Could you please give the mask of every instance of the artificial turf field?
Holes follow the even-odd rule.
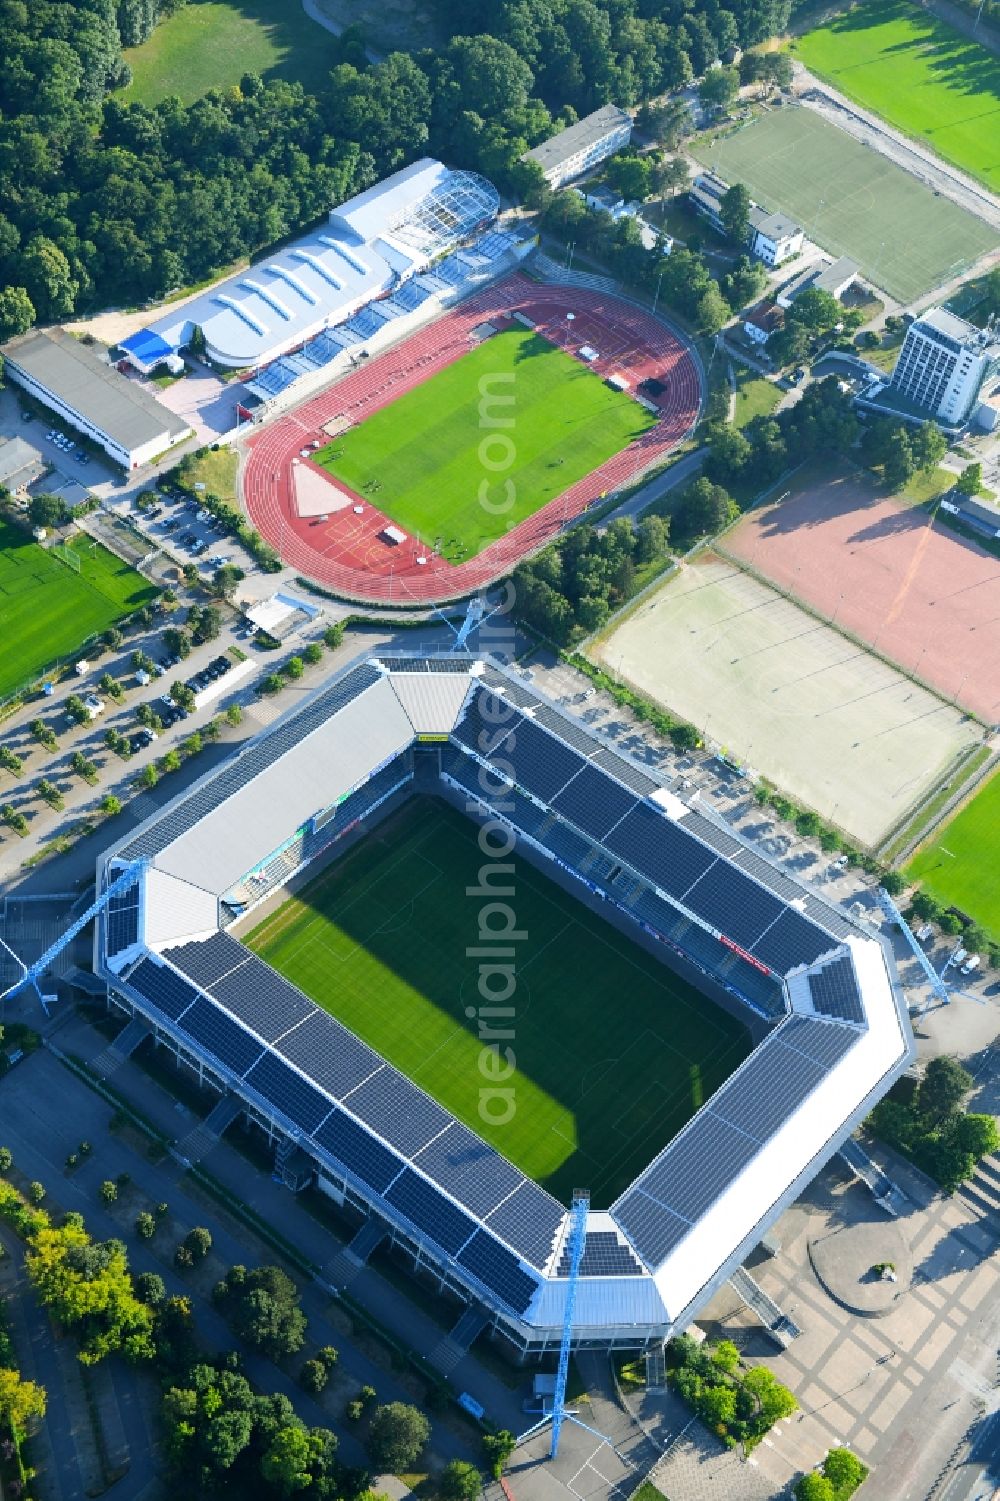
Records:
[[[918,883],[946,905],[955,905],[1000,939],[1000,860],[996,857],[1000,843],[1000,775],[995,774],[986,784],[928,844],[922,847],[906,868],[906,878]]]
[[[804,35],[793,45],[800,62],[849,97],[878,114],[905,133],[926,142],[934,152],[998,191],[1000,187],[1000,154],[995,147],[1000,137],[1000,60],[987,49],[906,0],[869,0]]]
[[[315,461],[359,494],[363,495],[406,531],[436,546],[453,562],[474,555],[620,451],[654,424],[655,418],[628,395],[611,388],[584,365],[533,332],[521,329],[500,332],[336,439],[316,454]],[[513,486],[513,504],[498,515],[494,506],[510,497]],[[488,510],[479,494],[482,483],[492,508]]]
[[[705,135],[691,146],[692,155],[727,181],[744,183],[756,201],[773,211],[782,210],[804,227],[806,234],[830,253],[854,258],[866,279],[906,303],[947,281],[996,245],[999,237],[989,225],[933,191],[884,156],[868,148],[806,107],[787,106],[769,111],[746,126],[726,136]]]
[[[53,556],[18,527],[0,517],[0,634],[5,645],[0,657],[0,699],[41,675],[47,667],[77,651],[88,637],[111,626],[124,615],[150,601],[157,592],[137,572],[85,535],[79,534],[68,543],[82,563],[79,574]]]
[[[414,799],[251,932],[247,944],[514,1163],[564,1201],[580,1182],[590,1187],[597,1207],[606,1207],[751,1051],[750,1035],[728,1015],[516,857],[512,905],[527,939],[519,946],[511,1025],[516,1112],[509,1124],[492,1127],[481,1120],[478,1021],[466,1018],[466,1007],[479,1007],[476,962],[465,951],[478,941],[479,902],[465,893],[477,885],[482,859],[475,825],[436,799]]]

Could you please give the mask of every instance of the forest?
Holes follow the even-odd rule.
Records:
[[[530,202],[544,197],[537,170],[519,156],[547,135],[604,102],[639,105],[685,85],[731,46],[759,43],[785,26],[792,0],[488,0],[474,11],[480,32],[466,35],[470,9],[454,0],[430,0],[446,39],[438,50],[390,54],[377,64],[366,63],[362,38],[345,32],[326,88],[313,96],[297,84],[245,74],[238,87],[213,90],[189,106],[169,97],[153,108],[124,102],[119,92],[130,79],[121,46],[141,42],[182,0],[0,0],[0,310],[0,338],[101,307],[141,303],[201,280],[321,220],[335,204],[425,153],[491,176],[506,194]]]

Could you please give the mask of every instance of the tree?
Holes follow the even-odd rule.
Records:
[[[802,1476],[797,1483],[795,1489],[796,1501],[836,1501],[836,1495],[833,1485],[829,1479],[820,1473],[814,1471]]]
[[[951,1129],[954,1142],[961,1151],[970,1153],[977,1161],[984,1156],[994,1153],[1000,1148],[1000,1133],[993,1115],[977,1113],[960,1114],[954,1121]]]
[[[711,1351],[712,1364],[718,1369],[727,1374],[731,1374],[736,1371],[740,1363],[740,1355],[738,1347],[731,1340],[721,1340]]]
[[[61,247],[50,239],[37,233],[29,241],[18,260],[19,270],[27,294],[42,322],[56,321],[69,315],[73,311],[79,284],[74,278],[69,262]]]
[[[457,1459],[450,1462],[443,1471],[438,1482],[438,1493],[443,1501],[475,1501],[482,1491],[482,1478],[477,1468],[471,1464]]]
[[[156,767],[153,763],[148,763],[141,770],[136,779],[137,785],[146,790],[150,790],[157,785],[159,778],[159,773]]]
[[[887,486],[895,492],[903,489],[913,475],[917,466],[910,439],[904,431],[897,435],[894,446],[882,466],[883,478]]]
[[[761,1365],[747,1371],[743,1379],[743,1388],[755,1397],[760,1405],[759,1419],[767,1429],[796,1410],[797,1403],[793,1394],[777,1380],[771,1371]]]
[[[124,639],[123,633],[115,627],[110,627],[102,633],[102,641],[106,648],[110,650],[117,650],[121,645]]]
[[[285,676],[291,680],[296,680],[302,677],[304,670],[304,665],[301,657],[294,655],[286,661],[281,670]]]
[[[483,1451],[487,1458],[491,1474],[495,1479],[499,1479],[506,1463],[516,1447],[516,1438],[510,1430],[503,1429],[492,1433],[484,1432],[481,1439]]]
[[[179,770],[181,765],[181,757],[177,750],[171,749],[164,754],[160,759],[158,766],[159,771],[166,774]]]
[[[652,194],[652,166],[646,157],[619,154],[610,161],[607,168],[607,179],[626,201],[635,200],[642,202]]]
[[[104,1204],[109,1205],[115,1202],[118,1197],[118,1188],[116,1183],[112,1180],[104,1180],[101,1184],[99,1190],[100,1196]]]
[[[273,696],[280,692],[284,685],[282,677],[279,673],[273,672],[258,680],[255,690],[259,695]]]
[[[227,707],[226,714],[226,720],[232,726],[237,726],[242,722],[243,712],[239,703],[234,702]]]
[[[305,1391],[315,1395],[321,1392],[328,1383],[329,1375],[326,1367],[320,1359],[309,1359],[304,1362],[299,1372],[299,1382]]]
[[[31,1419],[43,1419],[46,1411],[46,1393],[44,1388],[32,1381],[23,1379],[16,1370],[0,1367],[0,1417],[18,1435],[22,1435]]]
[[[23,759],[18,756],[7,746],[3,744],[0,748],[0,766],[15,776],[19,775],[23,768]]]
[[[724,489],[706,478],[700,478],[692,483],[684,492],[678,509],[678,518],[685,536],[713,535],[719,531],[732,519],[736,512],[735,503]]]
[[[163,1279],[159,1274],[152,1272],[145,1272],[140,1274],[135,1278],[134,1285],[137,1298],[143,1303],[150,1307],[155,1308],[162,1304],[166,1296],[166,1287]]]
[[[226,599],[230,599],[234,596],[237,586],[245,577],[244,570],[233,564],[222,564],[214,573],[212,582],[213,592]]]
[[[668,549],[669,531],[668,519],[655,514],[645,514],[639,521],[636,527],[636,560],[640,563],[649,563],[666,555]]]
[[[306,1319],[299,1306],[299,1295],[294,1283],[280,1268],[269,1266],[248,1270],[242,1266],[235,1266],[217,1286],[215,1296],[239,1335],[274,1358],[297,1352],[304,1342]]]
[[[765,290],[768,280],[766,270],[761,262],[742,255],[729,273],[722,277],[720,285],[723,294],[734,312],[746,307],[757,300]]]
[[[722,196],[719,203],[719,218],[726,233],[735,243],[744,244],[749,236],[749,218],[752,202],[749,191],[743,183],[734,183]]]
[[[33,527],[56,528],[64,526],[70,519],[70,508],[63,499],[55,495],[45,493],[34,496],[30,501],[28,514]]]
[[[937,424],[932,421],[925,421],[911,435],[910,441],[914,459],[917,468],[924,471],[936,468],[947,451],[947,441]]]
[[[728,112],[738,95],[740,86],[739,72],[736,68],[726,67],[710,68],[699,85],[698,94],[701,105],[710,115]]]
[[[194,731],[187,737],[183,743],[184,754],[189,757],[197,755],[203,748],[203,739],[202,734],[198,731]]]
[[[847,1497],[853,1493],[868,1475],[868,1468],[853,1452],[845,1448],[833,1448],[828,1453],[822,1465],[823,1473],[833,1486],[835,1492]]]
[[[216,1370],[208,1364],[197,1364],[187,1371],[184,1385],[171,1387],[165,1394],[162,1410],[169,1468],[192,1478],[196,1494],[210,1491],[224,1474],[229,1471],[249,1446],[254,1426],[255,1401],[253,1392],[245,1377],[233,1370]]]
[[[829,293],[811,286],[797,296],[788,311],[787,318],[789,322],[803,328],[812,336],[822,335],[835,327],[841,320],[843,310],[839,302]]]
[[[982,467],[980,463],[970,463],[963,468],[957,479],[955,488],[962,494],[972,497],[976,496],[982,487]]]
[[[882,873],[881,884],[891,897],[899,896],[907,885],[906,880],[902,873],[896,870],[889,869]]]
[[[695,320],[700,333],[711,335],[719,331],[729,320],[731,313],[729,306],[716,283],[712,281],[702,294],[697,303],[695,313]]]
[[[927,1065],[916,1094],[916,1107],[920,1114],[933,1123],[938,1124],[958,1111],[964,1099],[973,1086],[973,1078],[957,1060],[945,1054],[931,1059]]]
[[[163,634],[164,644],[169,655],[182,660],[189,656],[192,648],[190,639],[186,632],[176,627],[168,627]]]
[[[322,660],[323,654],[323,649],[319,642],[310,642],[304,649],[302,655],[304,661],[309,665],[316,665]]]
[[[275,1435],[261,1460],[261,1472],[266,1482],[274,1486],[282,1496],[289,1496],[309,1486],[312,1478],[309,1466],[311,1455],[311,1447],[308,1433],[301,1424],[296,1423],[281,1428]]]
[[[430,1435],[430,1426],[424,1414],[417,1407],[397,1402],[378,1407],[371,1421],[367,1443],[370,1456],[378,1471],[397,1472],[413,1468]]]
[[[116,815],[122,811],[122,802],[118,797],[111,793],[107,793],[101,798],[100,809],[103,814],[108,817]]]
[[[151,1239],[155,1233],[157,1227],[155,1217],[147,1211],[141,1211],[138,1215],[135,1222],[136,1233],[143,1239]]]
[[[185,1238],[184,1244],[191,1253],[196,1262],[204,1260],[212,1249],[212,1235],[206,1227],[194,1227]]]
[[[196,708],[196,699],[194,691],[185,683],[175,680],[171,685],[169,692],[173,702],[190,713]]]
[[[137,1299],[133,1289],[124,1245],[120,1241],[92,1242],[79,1215],[67,1216],[60,1228],[45,1224],[34,1235],[24,1263],[39,1302],[50,1309],[57,1321],[75,1332],[79,1343],[79,1359],[89,1365],[118,1350],[135,1361],[152,1357],[152,1312]]]
[[[25,288],[20,286],[9,286],[0,290],[0,342],[4,342],[27,331],[35,322],[35,309]]]
[[[220,634],[222,622],[221,612],[217,606],[207,605],[199,609],[193,621],[191,617],[195,615],[195,606],[189,612],[187,624],[192,631],[194,642],[202,643],[216,639]]]

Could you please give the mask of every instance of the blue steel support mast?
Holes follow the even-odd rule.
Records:
[[[577,1189],[573,1191],[569,1237],[570,1264],[559,1358],[553,1403],[550,1459],[557,1457],[562,1425],[565,1417],[565,1404],[576,1297],[582,1260],[585,1247],[587,1222],[590,1200],[589,1191]]]

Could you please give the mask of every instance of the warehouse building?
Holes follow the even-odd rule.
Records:
[[[2,347],[8,378],[36,398],[62,422],[95,443],[128,472],[149,463],[189,435],[190,429],[184,420],[159,403],[146,389],[122,375],[107,360],[105,351],[98,346],[85,344],[61,329],[35,330],[15,338]]]

